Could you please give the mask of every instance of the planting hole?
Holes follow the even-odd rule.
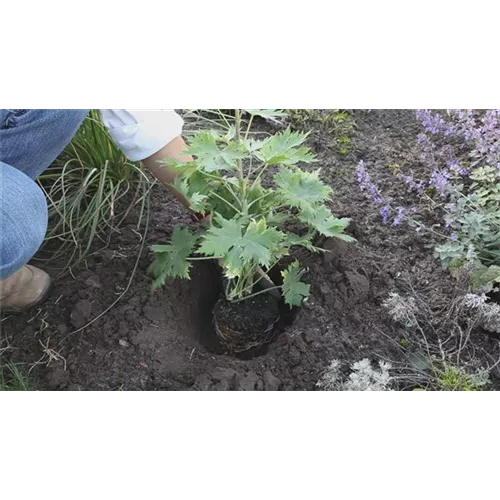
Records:
[[[191,279],[188,283],[192,295],[190,315],[195,321],[192,331],[196,340],[210,351],[219,354],[228,352],[241,359],[252,359],[267,353],[269,345],[292,324],[299,309],[287,306],[282,300],[277,302],[275,298],[267,294],[260,295],[237,304],[230,304],[221,299],[223,295],[223,289],[221,272],[215,263],[205,262],[196,264],[193,268]],[[252,346],[250,341],[246,345],[244,340],[239,344],[238,333],[234,332],[232,341],[236,347],[229,349],[221,343],[220,336],[216,333],[214,325],[214,309],[219,319],[227,328],[241,330],[243,336],[249,335],[256,338],[256,346]],[[279,286],[282,282],[281,274],[279,269],[269,274],[273,281]],[[273,331],[265,332],[266,325],[270,325]],[[259,338],[266,338],[264,345],[260,345]]]

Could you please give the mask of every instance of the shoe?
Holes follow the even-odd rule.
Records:
[[[4,312],[19,312],[33,307],[41,303],[46,297],[51,285],[51,280],[48,274],[34,266],[26,265],[11,276],[3,280],[0,280],[0,310]]]

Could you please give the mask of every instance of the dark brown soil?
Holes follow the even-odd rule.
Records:
[[[38,388],[66,390],[313,390],[323,371],[333,358],[351,362],[366,358],[399,361],[402,355],[398,345],[405,333],[390,321],[381,303],[398,285],[398,276],[405,271],[412,276],[413,286],[424,293],[451,293],[455,283],[440,266],[422,240],[410,229],[383,226],[374,208],[359,191],[354,178],[354,167],[361,157],[371,164],[374,180],[390,187],[390,172],[386,165],[397,163],[408,168],[419,169],[414,142],[417,130],[412,111],[353,112],[358,129],[352,142],[355,150],[347,157],[339,156],[331,146],[331,138],[324,133],[313,134],[311,142],[318,155],[325,179],[330,182],[336,193],[332,208],[341,216],[353,217],[352,231],[359,241],[354,246],[335,241],[326,241],[329,254],[309,256],[306,264],[309,269],[306,279],[312,286],[312,295],[293,322],[262,355],[248,360],[217,354],[217,346],[209,345],[213,338],[212,311],[220,286],[216,270],[208,266],[196,266],[191,281],[173,281],[164,290],[152,294],[147,269],[151,261],[150,244],[167,240],[175,226],[191,224],[184,211],[160,188],[153,195],[146,244],[140,254],[145,224],[137,231],[137,220],[130,218],[108,248],[87,259],[73,274],[56,280],[50,299],[41,307],[29,313],[2,319],[2,340],[11,346],[1,354],[3,358],[30,368]],[[125,290],[124,295],[116,305],[101,316]]]

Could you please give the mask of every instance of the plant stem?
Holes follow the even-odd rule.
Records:
[[[255,275],[259,275],[256,270],[252,270],[251,274],[246,276],[246,280],[249,283],[237,294],[242,297],[247,298],[246,293],[252,291],[255,287],[257,285],[263,280],[267,278],[270,282],[271,280],[268,275],[269,271],[275,267],[279,262],[278,261],[270,267],[267,271],[267,273],[263,272],[262,276],[261,274],[254,282]],[[248,279],[251,277],[253,279]]]
[[[263,199],[269,196],[274,194],[273,192],[269,192],[256,199],[251,202],[248,207],[250,209],[253,205],[257,203]]]
[[[235,207],[232,203],[228,201],[224,198],[213,191],[212,191],[211,195],[214,196],[219,199],[225,203],[234,210],[235,210],[237,214],[244,216],[244,213]]]
[[[232,188],[232,185],[228,182],[224,180],[223,179],[223,184],[226,189],[228,190],[240,207],[242,207],[242,203],[240,199],[237,195]]]
[[[248,124],[247,130],[245,134],[245,140],[247,140],[249,135],[254,118],[254,114],[253,116],[252,114]]]
[[[228,128],[228,131],[230,128],[230,124],[226,117],[226,115],[219,110],[217,110],[217,114],[223,119],[226,124]]]
[[[265,163],[260,167],[260,170],[258,174],[251,187],[252,190],[257,184],[260,180],[264,172],[269,166],[269,164]]]
[[[222,183],[222,184],[231,194],[234,198],[237,203],[241,206],[241,201],[233,189],[233,187],[230,182],[225,179],[224,177],[220,177],[210,174],[206,172],[203,172],[203,175],[208,178]]]
[[[243,272],[241,276],[233,280],[234,286],[230,294],[226,293],[226,298],[231,301],[233,301],[232,297],[244,297],[246,290],[248,289],[252,290],[253,286],[249,289],[248,283],[252,280],[255,273],[255,266],[249,266],[246,272]]]
[[[244,174],[243,161],[240,159],[237,160],[238,170],[238,174],[240,183],[241,197],[241,201],[242,211],[244,216],[248,215],[248,209],[246,187],[246,183]],[[235,130],[236,128],[235,137],[237,142],[240,143],[241,139],[241,110],[236,108],[235,113]]]
[[[242,298],[231,301],[234,303],[239,303],[254,297],[261,295],[265,293],[268,293],[275,290],[279,290],[283,287],[279,286],[278,286],[271,288],[260,291],[255,293],[251,295],[246,296]]]
[[[211,256],[209,257],[190,257],[185,260],[192,261],[201,261],[216,260],[221,259],[218,257]]]

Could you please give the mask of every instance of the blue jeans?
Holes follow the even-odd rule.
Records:
[[[0,279],[5,279],[17,271],[32,258],[43,242],[47,228],[47,206],[45,197],[35,180],[60,154],[76,132],[83,121],[89,110],[23,110],[1,109],[0,114]]]

